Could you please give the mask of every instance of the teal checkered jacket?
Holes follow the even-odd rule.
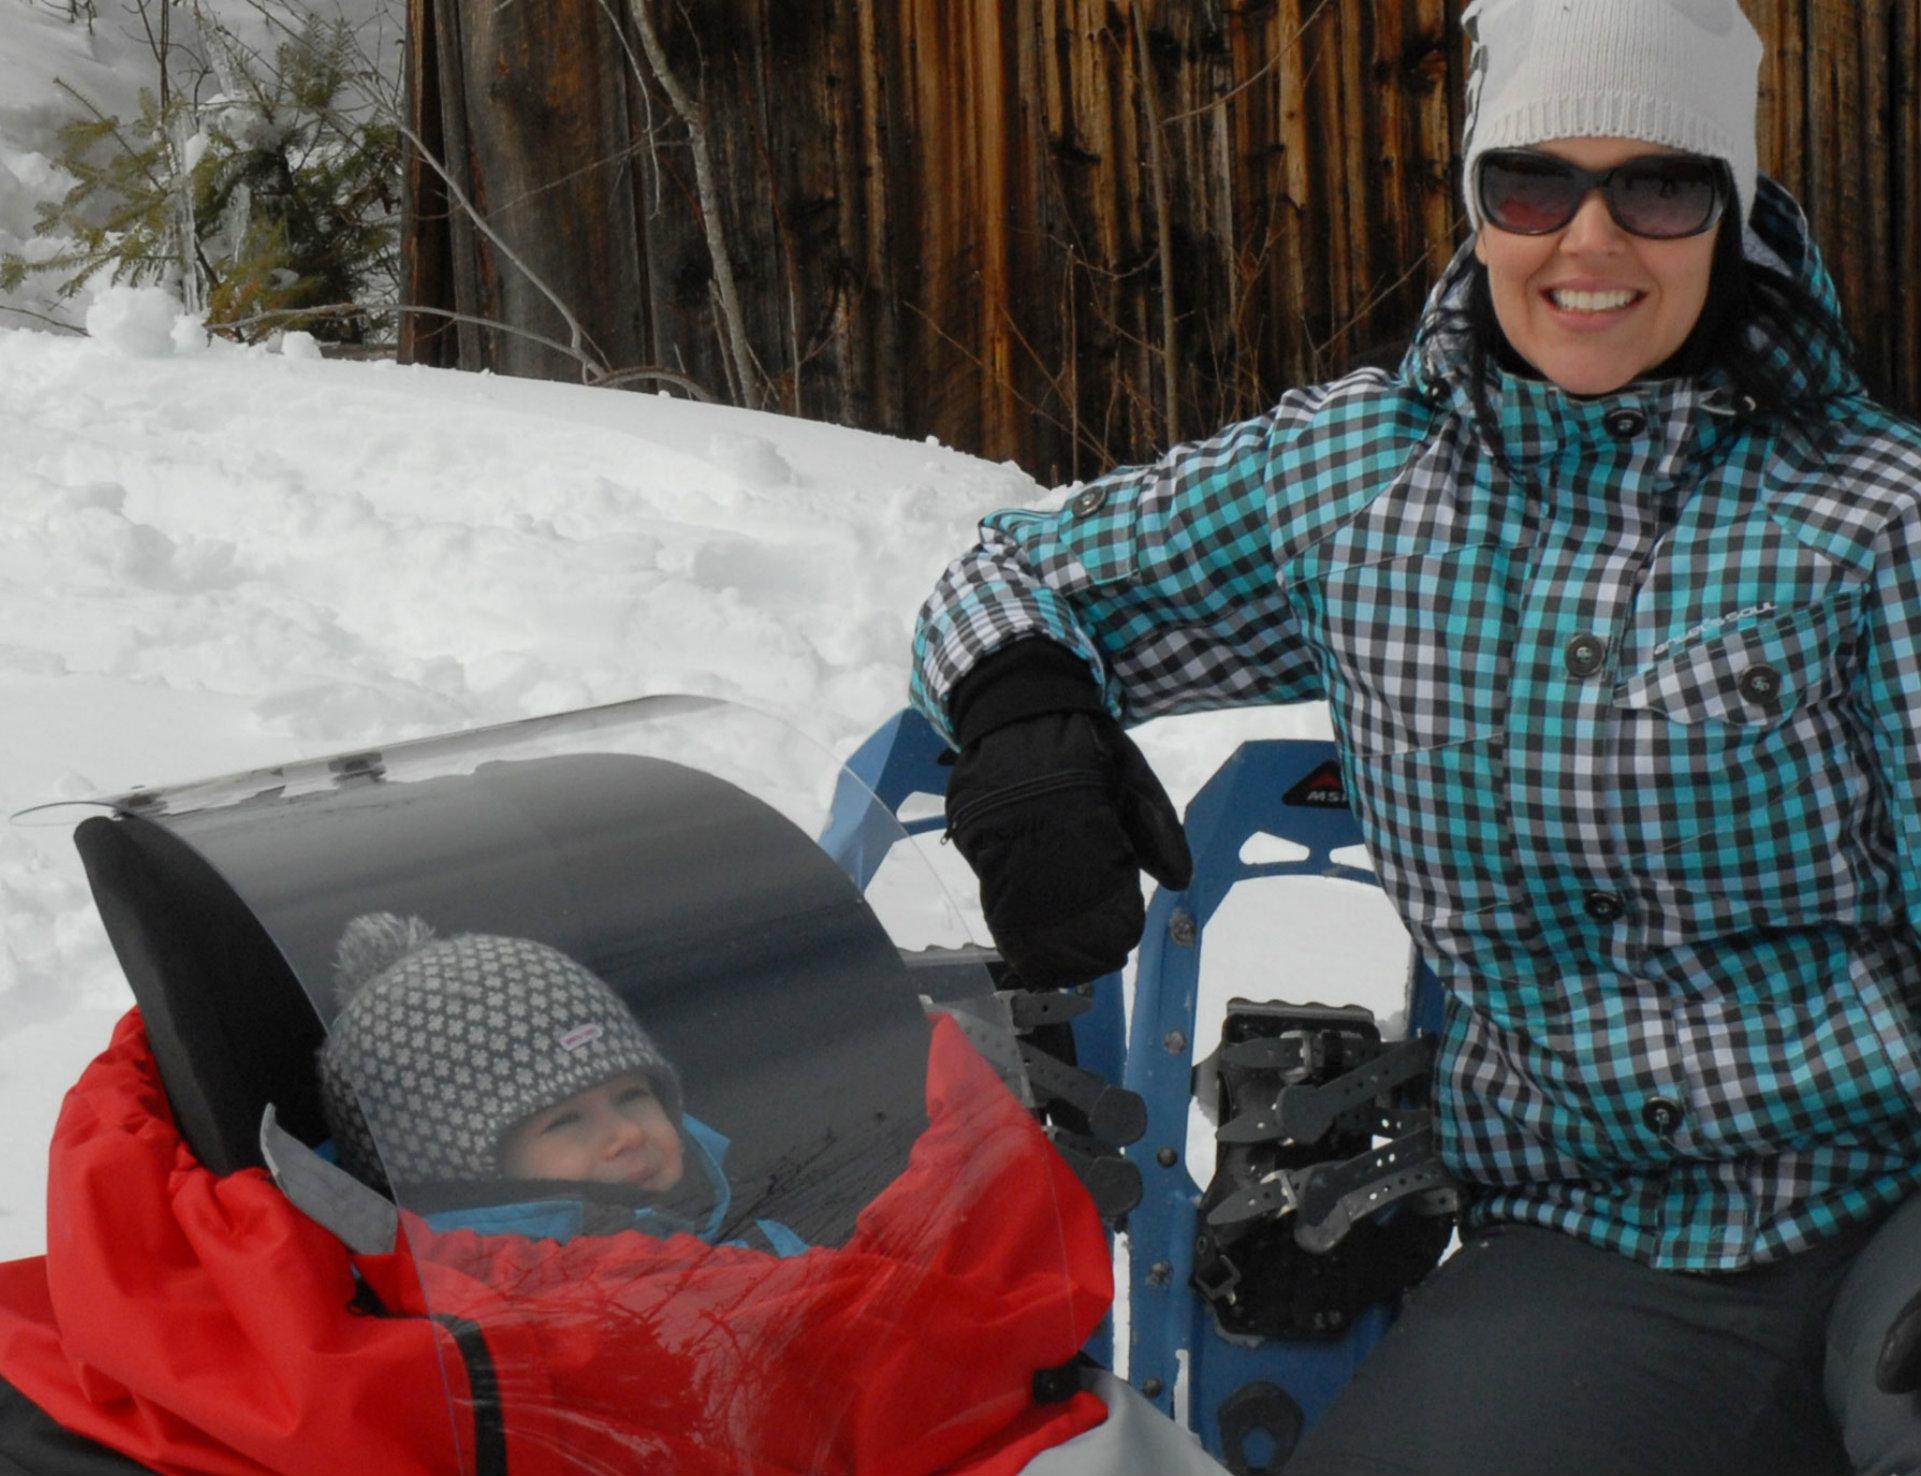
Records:
[[[1002,510],[940,580],[915,633],[914,702],[947,731],[946,696],[977,660],[1013,640],[1041,635],[1080,653],[1123,722],[1237,704],[1327,700],[1355,808],[1381,880],[1446,995],[1437,1085],[1444,1161],[1475,1193],[1474,1216],[1558,1227],[1661,1268],[1725,1270],[1780,1259],[1907,1197],[1921,1177],[1921,433],[1874,403],[1842,362],[1800,353],[1792,371],[1828,407],[1821,435],[1796,434],[1756,415],[1714,376],[1633,384],[1596,400],[1499,373],[1477,407],[1456,317],[1469,269],[1465,252],[1444,275],[1399,372],[1366,371],[1287,395],[1271,412],[1087,485],[1059,511]],[[1831,306],[1834,292],[1794,201],[1764,180],[1747,249],[1793,272]]]

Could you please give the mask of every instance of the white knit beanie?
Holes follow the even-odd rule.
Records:
[[[1761,40],[1735,0],[1474,0],[1462,17],[1472,48],[1463,147],[1468,215],[1477,229],[1481,222],[1473,184],[1475,163],[1482,152],[1569,138],[1618,137],[1645,141],[1721,159],[1731,167],[1743,222],[1754,202],[1757,172],[1756,119]]]

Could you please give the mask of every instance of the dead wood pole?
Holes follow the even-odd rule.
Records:
[[[1180,441],[1177,371],[1178,332],[1171,220],[1160,116],[1148,36],[1145,0],[1133,0],[1133,25],[1140,92],[1146,125],[1147,161],[1155,207],[1160,286],[1162,331],[1161,338],[1164,432],[1168,446]]]
[[[653,72],[688,133],[704,234],[712,260],[712,268],[721,310],[722,336],[744,406],[757,409],[762,406],[761,376],[751,354],[738,284],[727,244],[722,201],[702,100],[689,92],[671,66],[652,18],[650,0],[629,0],[640,41]]]

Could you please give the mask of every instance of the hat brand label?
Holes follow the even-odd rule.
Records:
[[[571,1052],[577,1051],[603,1036],[603,1027],[597,1023],[586,1023],[570,1030],[558,1037],[558,1043],[562,1049]]]

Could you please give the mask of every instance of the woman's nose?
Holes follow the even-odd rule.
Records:
[[[1579,253],[1603,252],[1620,249],[1623,244],[1623,233],[1610,214],[1605,198],[1599,188],[1590,191],[1581,203],[1574,217],[1564,229],[1561,244],[1562,250]]]

